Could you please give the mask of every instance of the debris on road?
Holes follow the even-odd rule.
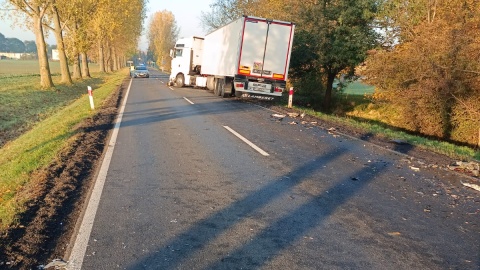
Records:
[[[478,191],[480,191],[480,185],[469,183],[460,182],[464,185],[464,186],[474,189]]]
[[[399,236],[402,234],[399,232],[389,232],[388,235],[393,236]]]
[[[410,166],[410,170],[411,168],[412,170],[417,172],[420,171],[420,168],[412,166]]]
[[[280,120],[281,120],[286,117],[286,115],[278,114],[272,114],[271,117],[276,118]]]
[[[297,122],[293,121],[288,124],[292,125],[297,125]]]
[[[51,268],[52,269],[66,269],[67,265],[67,262],[66,262],[61,259],[54,259],[54,260],[45,266],[41,265],[37,268],[41,269],[45,269],[46,270]],[[55,268],[52,268],[53,267]]]
[[[449,169],[453,171],[468,172],[472,174],[473,176],[478,177],[480,176],[480,164],[476,162],[468,162],[458,161],[453,164],[447,166],[448,168]]]
[[[299,116],[301,114],[297,113],[287,113],[289,117],[295,118]]]

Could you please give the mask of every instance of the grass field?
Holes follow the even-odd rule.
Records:
[[[34,60],[0,60],[0,77],[9,77],[13,76],[14,77],[26,75],[39,75],[39,66],[38,61]],[[52,74],[60,74],[60,63],[57,61],[49,61],[50,70]],[[94,64],[90,64],[89,67],[92,73],[98,72],[98,65]]]
[[[344,89],[343,93],[349,95],[366,95],[373,94],[374,92],[374,86],[368,85],[363,83],[359,81],[355,81],[353,82],[348,84],[346,88],[347,89]]]
[[[91,71],[92,78],[76,82],[71,86],[59,85],[60,75],[52,76],[56,87],[45,91],[39,89],[39,76],[35,74],[35,61],[11,61],[0,60],[0,67],[0,208],[0,231],[15,223],[17,215],[25,210],[23,204],[28,199],[19,194],[25,193],[34,172],[48,166],[56,157],[59,151],[65,148],[76,134],[75,126],[95,113],[90,109],[87,92],[87,86],[93,86],[96,108],[101,107],[102,102],[118,87],[128,74],[126,69],[119,72],[106,74]],[[4,63],[12,62],[12,68],[8,73]]]

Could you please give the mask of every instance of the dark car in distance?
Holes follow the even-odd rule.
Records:
[[[149,78],[149,72],[147,68],[148,67],[141,65],[143,66],[136,66],[134,70],[132,70],[130,76],[134,78]]]

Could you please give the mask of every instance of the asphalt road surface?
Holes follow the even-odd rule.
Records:
[[[190,88],[171,88],[165,85],[169,76],[153,71],[150,79],[133,79],[91,231],[86,234],[86,249],[78,254],[73,269],[172,269],[480,269],[480,226],[478,192],[449,184],[464,180],[458,175],[418,164],[407,157],[355,139],[344,137],[317,127],[312,123],[286,117],[282,120],[272,117],[273,112],[252,104],[216,97],[208,91]]]

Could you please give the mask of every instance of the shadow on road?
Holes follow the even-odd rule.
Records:
[[[324,166],[339,159],[348,150],[342,149],[329,152],[277,179],[273,179],[266,185],[194,225],[189,229],[161,247],[128,267],[126,269],[175,269],[179,267],[217,238],[226,233],[243,220],[253,215],[262,208],[273,202],[296,187],[306,180],[322,170]],[[389,166],[374,169],[368,166],[356,172],[355,176],[363,180],[353,181],[351,177],[335,181],[331,187],[326,189],[317,196],[310,195],[311,197],[308,201],[294,210],[268,225],[254,237],[222,258],[212,263],[205,269],[257,269],[266,264],[285,249],[308,233],[308,231],[322,223],[340,207],[372,181],[376,176],[389,168]],[[334,179],[318,179],[318,181],[332,182]],[[184,243],[189,243],[188,247]]]

